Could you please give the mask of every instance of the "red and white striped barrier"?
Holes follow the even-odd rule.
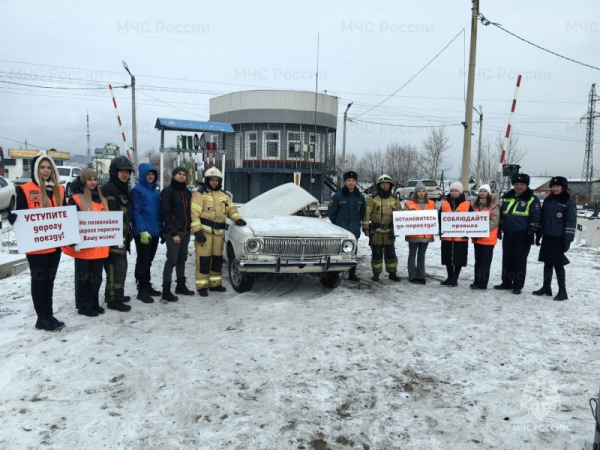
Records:
[[[514,114],[516,106],[518,94],[519,89],[521,81],[521,75],[518,75],[516,87],[514,96],[511,108],[511,111],[503,145],[500,157],[499,165],[499,169],[497,178],[499,181],[502,176],[503,168],[502,167],[505,161],[506,153],[506,149],[508,145],[512,124]]]
[[[121,131],[122,136],[125,146],[127,154],[128,159],[132,160],[131,159],[129,148],[127,144],[126,138],[122,123],[118,109],[112,86],[113,85],[109,84],[109,89],[110,91],[117,116],[118,121]]]

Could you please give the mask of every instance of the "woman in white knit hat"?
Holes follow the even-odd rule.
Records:
[[[487,289],[487,285],[489,281],[490,271],[494,248],[498,240],[498,234],[500,219],[500,210],[499,206],[496,202],[495,196],[492,195],[491,188],[487,183],[480,186],[477,198],[472,201],[472,207],[474,211],[486,211],[489,215],[489,236],[484,238],[472,238],[475,256],[474,281],[470,286],[471,289]]]
[[[468,247],[468,237],[443,237],[442,233],[441,242],[441,263],[446,266],[447,272],[447,278],[439,284],[455,288],[462,268],[467,265]],[[458,181],[454,181],[449,188],[449,193],[446,198],[442,202],[440,209],[440,214],[454,212],[467,212],[472,211],[471,204],[465,198],[463,191],[463,185]]]

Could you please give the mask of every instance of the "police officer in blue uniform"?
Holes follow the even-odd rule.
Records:
[[[503,251],[502,262],[502,283],[493,287],[499,290],[512,290],[512,294],[520,294],[524,285],[526,276],[527,258],[536,235],[539,231],[539,227],[541,216],[541,203],[529,187],[530,177],[526,174],[520,173],[512,177],[513,189],[505,194],[502,201],[499,237],[503,242],[502,247]]]

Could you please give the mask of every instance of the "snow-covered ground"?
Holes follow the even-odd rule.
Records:
[[[446,271],[440,264],[440,241],[430,245],[427,257],[428,285],[416,286],[406,282],[407,243],[397,240],[403,282],[370,282],[369,251],[365,238],[359,240],[359,285],[347,281],[331,292],[312,277],[259,280],[251,293],[236,294],[225,279],[226,294],[210,293],[208,298],[180,296],[180,302],[144,304],[136,299],[133,280],[134,254],[129,259],[127,294],[132,296],[130,313],[109,312],[95,319],[77,315],[73,295],[73,260],[63,255],[55,288],[55,315],[68,324],[61,333],[35,331],[35,315],[29,293],[29,271],[0,281],[0,449],[9,449],[419,449],[591,449],[595,426],[587,401],[598,393],[598,303],[600,248],[575,246],[568,254],[572,263],[567,268],[569,301],[559,302],[530,295],[541,284],[542,264],[537,262],[537,248],[532,249],[525,291],[519,297],[507,291],[471,291],[473,253],[456,289],[438,285]],[[165,247],[160,245],[152,270],[155,286],[160,286]],[[499,282],[501,247],[496,247],[491,284]],[[194,279],[193,255],[186,266],[190,287]],[[533,399],[539,408],[522,409],[523,400]]]

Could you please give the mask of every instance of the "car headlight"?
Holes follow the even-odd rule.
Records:
[[[259,253],[262,247],[262,242],[258,239],[247,239],[245,243],[245,248],[248,253],[252,253],[254,254]]]
[[[348,254],[352,253],[354,251],[355,247],[355,245],[353,241],[351,240],[344,240],[342,243],[342,252]]]

